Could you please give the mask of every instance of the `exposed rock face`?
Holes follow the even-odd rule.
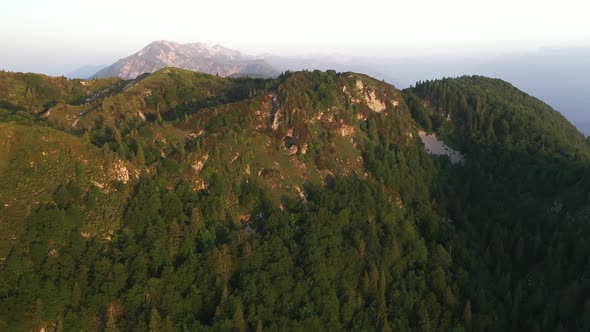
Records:
[[[211,46],[201,43],[180,44],[169,41],[156,41],[134,54],[122,59],[92,75],[97,78],[110,77],[119,77],[125,79],[133,79],[144,73],[151,73],[166,67],[174,67],[224,76],[239,76],[274,77],[278,73],[264,60],[243,54],[238,51],[225,48],[219,45]]]
[[[278,111],[275,112],[273,116],[273,121],[271,127],[273,131],[277,131],[279,128],[279,122],[281,118],[281,114],[279,109]]]
[[[356,80],[355,84],[356,86],[356,88],[358,92],[362,92],[364,89],[364,83],[360,80]]]
[[[376,91],[369,87],[365,87],[365,85],[362,80],[357,79],[355,82],[356,97],[344,86],[342,90],[350,99],[352,103],[358,104],[363,102],[373,111],[378,113],[384,111],[387,107],[384,101],[378,98]],[[399,102],[393,99],[392,104],[395,108],[399,103]],[[361,117],[358,118],[361,119]]]
[[[375,93],[375,91],[370,91],[365,99],[367,106],[377,113],[384,111],[386,108],[386,106],[384,102],[378,99]]]
[[[123,183],[127,183],[130,179],[130,173],[128,169],[122,161],[116,161],[111,169],[111,175],[112,179],[117,180]]]
[[[204,155],[202,159],[197,161],[191,165],[191,166],[196,173],[200,173],[201,169],[202,170],[209,158],[209,155],[207,154],[205,155]]]
[[[272,126],[271,126],[273,131],[277,131],[279,128],[279,122],[282,116],[279,107],[280,107],[280,103],[277,98],[276,95],[272,94],[271,96],[272,100],[272,107],[271,114],[272,122]]]

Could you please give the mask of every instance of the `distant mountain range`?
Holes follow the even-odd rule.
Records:
[[[181,44],[170,41],[155,41],[138,52],[120,60],[111,65],[100,70],[91,76],[95,78],[118,77],[125,79],[133,79],[144,73],[151,73],[166,67],[173,67],[212,74],[216,74],[226,77],[246,76],[267,78],[277,76],[278,72],[265,61],[219,45],[209,46],[203,43],[193,43]]]
[[[85,79],[92,76],[94,74],[105,67],[105,65],[86,65],[81,67],[80,67],[66,74],[65,76],[69,78],[74,79],[78,78],[81,79]]]

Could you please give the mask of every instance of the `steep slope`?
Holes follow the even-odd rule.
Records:
[[[91,234],[101,233],[106,234],[112,227],[117,225],[122,215],[123,202],[116,203],[125,196],[114,188],[118,182],[126,183],[139,177],[138,167],[107,151],[101,151],[78,137],[50,128],[30,124],[4,123],[0,122],[0,130],[2,134],[0,140],[0,181],[3,185],[0,191],[0,225],[2,236],[0,240],[0,255],[6,255],[6,250],[22,239],[25,232],[23,221],[33,212],[51,202],[63,205],[65,212],[64,219],[69,212],[76,214],[84,213],[84,223],[79,216],[77,227],[83,232]],[[78,211],[70,211],[64,208],[69,207],[67,201],[80,199],[81,192],[88,192],[88,204]],[[48,233],[61,236],[59,225],[56,230],[47,229]],[[66,190],[72,190],[71,194]]]
[[[525,154],[587,160],[590,156],[585,138],[559,113],[543,102],[528,95],[503,81],[479,76],[466,76],[455,79],[447,79],[418,83],[415,88],[407,90],[408,99],[417,96],[424,101],[422,106],[419,102],[413,102],[414,113],[424,127],[428,129],[438,131],[470,153],[482,152],[479,156],[483,158],[485,154],[491,155],[500,151]]]
[[[478,330],[587,330],[590,326],[587,316],[590,310],[587,271],[590,261],[583,253],[590,249],[587,243],[590,231],[590,143],[560,114],[539,100],[525,94],[506,82],[478,76],[422,82],[404,92],[413,115],[424,128],[432,130],[467,154],[466,167],[456,174],[453,197],[446,207],[459,232],[457,247],[469,245],[475,255],[459,264],[468,267],[473,278],[472,311],[477,312]]]
[[[168,180],[175,182],[181,178],[198,190],[204,190],[221,175],[237,185],[253,175],[279,205],[282,197],[302,198],[307,184],[323,184],[329,177],[353,175],[367,177],[363,156],[367,150],[366,141],[369,136],[383,135],[393,142],[412,146],[414,125],[399,91],[388,85],[362,75],[313,72],[288,73],[277,80],[232,79],[172,68],[166,69],[128,81],[113,80],[69,81],[31,74],[9,74],[3,83],[11,89],[0,90],[6,96],[14,96],[20,82],[41,81],[34,89],[22,82],[25,90],[41,91],[42,99],[33,104],[53,105],[38,116],[34,106],[31,112],[5,110],[0,110],[3,136],[2,155],[2,179],[7,183],[28,179],[19,186],[7,186],[0,193],[0,203],[5,204],[6,213],[0,219],[11,238],[24,230],[17,224],[42,202],[49,202],[58,185],[64,186],[81,176],[79,168],[92,166],[83,177],[82,190],[89,191],[99,188],[106,194],[112,191],[112,181],[137,179],[142,168],[149,174],[172,162],[180,172]],[[69,104],[66,90],[86,88],[77,94],[91,99],[80,105]],[[111,221],[103,223],[96,222],[103,233],[118,225]],[[26,105],[23,98],[14,98],[11,105]],[[238,201],[238,196],[232,196],[229,201]],[[234,213],[244,214],[239,208]],[[102,94],[92,94],[98,89]]]
[[[202,43],[179,44],[171,41],[157,41],[150,44],[138,52],[119,61],[97,72],[93,77],[119,77],[125,79],[133,79],[144,73],[151,73],[166,67],[175,67],[195,71],[226,76],[275,77],[277,74],[275,70],[263,60],[248,56],[236,51],[217,45],[210,47]]]
[[[238,182],[251,173],[266,174],[268,188],[274,187],[277,198],[286,191],[296,196],[302,193],[304,183],[313,179],[313,183],[320,183],[328,176],[366,173],[363,168],[364,141],[369,133],[366,127],[371,126],[371,135],[382,133],[396,143],[414,144],[414,124],[398,90],[366,76],[350,73],[346,74],[307,72],[284,75],[279,80],[231,79],[166,67],[155,73],[127,83],[122,91],[78,108],[59,105],[50,109],[44,119],[54,126],[79,135],[85,134],[93,144],[118,152],[125,158],[131,158],[141,143],[148,160],[157,160],[157,156],[173,156],[182,164],[189,166],[184,173],[184,179],[192,179],[199,190],[208,183],[200,171],[208,169],[207,165],[225,164],[234,181]],[[220,151],[215,159],[208,153],[211,148]],[[240,164],[241,169],[236,169],[234,164]]]

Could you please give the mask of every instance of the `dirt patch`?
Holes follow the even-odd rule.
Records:
[[[420,131],[419,135],[424,145],[427,152],[432,155],[443,156],[448,156],[452,163],[457,164],[463,164],[465,160],[463,155],[458,151],[456,151],[447,146],[444,142],[438,139],[435,134],[427,135],[424,131]]]
[[[341,136],[344,137],[350,137],[354,135],[355,131],[354,127],[349,125],[345,125],[341,126],[339,131]]]

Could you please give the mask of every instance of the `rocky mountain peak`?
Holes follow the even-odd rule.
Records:
[[[212,74],[218,74],[222,76],[239,76],[272,77],[278,73],[265,61],[219,45],[210,46],[204,43],[190,43],[182,44],[166,40],[160,40],[151,43],[136,53],[120,60],[96,73],[93,77],[99,78],[106,77],[119,77],[125,79],[132,79],[144,73],[151,73],[166,67],[173,67]]]

